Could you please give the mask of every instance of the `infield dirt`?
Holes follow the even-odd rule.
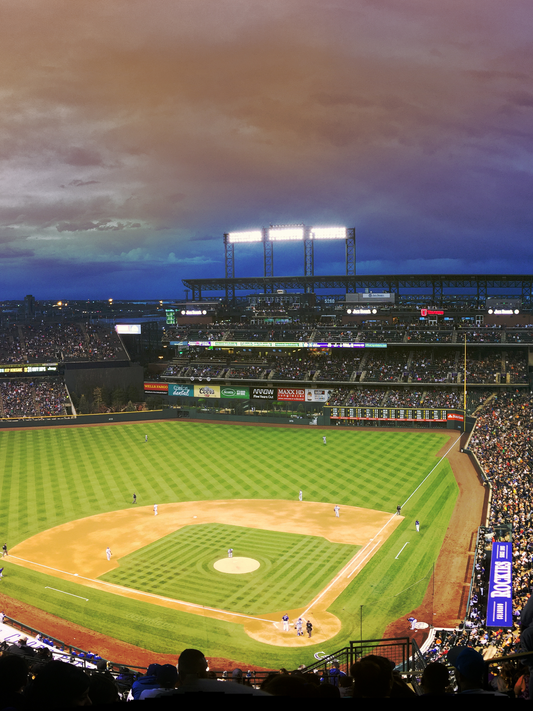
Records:
[[[285,646],[302,646],[304,637],[289,636],[281,631],[280,618],[286,611],[292,621],[301,616],[312,618],[314,633],[310,643],[324,641],[336,635],[341,630],[341,622],[326,610],[376,552],[404,518],[384,512],[355,507],[343,506],[337,519],[331,504],[312,502],[269,500],[229,500],[160,504],[158,516],[154,516],[152,506],[132,508],[89,517],[47,530],[20,543],[9,552],[11,562],[89,587],[162,606],[241,624],[251,637],[266,643]],[[229,612],[130,589],[98,580],[99,576],[119,566],[121,558],[185,526],[229,521],[235,526],[324,537],[331,542],[363,546],[360,550],[326,587],[305,607],[287,611],[276,610],[260,617]],[[109,562],[106,557],[107,545],[114,554]]]

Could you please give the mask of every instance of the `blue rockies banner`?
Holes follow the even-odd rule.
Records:
[[[512,544],[508,542],[493,542],[487,609],[487,627],[512,627],[513,623],[512,610]]]

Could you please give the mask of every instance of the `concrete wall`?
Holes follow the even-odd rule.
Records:
[[[144,372],[142,366],[138,364],[126,363],[118,367],[86,367],[82,368],[76,367],[70,367],[67,363],[64,375],[65,381],[70,393],[80,394],[84,392],[92,393],[95,387],[104,387],[111,391],[118,387],[125,388],[132,386],[137,387],[140,397],[143,397],[144,385]]]

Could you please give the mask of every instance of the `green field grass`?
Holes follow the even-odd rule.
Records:
[[[436,454],[448,439],[448,434],[423,431],[397,432],[335,428],[327,432],[327,447],[322,444],[322,430],[236,426],[174,422],[0,432],[0,500],[2,504],[1,537],[10,547],[39,532],[74,519],[130,507],[134,491],[140,506],[179,501],[253,498],[296,500],[301,487],[305,500],[360,506],[392,512],[409,497],[438,461]],[[271,647],[249,639],[240,626],[202,618],[91,590],[89,604],[47,591],[54,579],[7,563],[1,592],[88,627],[147,648],[177,653],[186,646],[195,646],[212,656],[226,656],[244,662],[275,666],[301,663],[302,651]],[[428,583],[413,583],[427,577],[436,558],[457,496],[457,487],[447,461],[442,463],[402,510],[406,518],[380,551],[330,609],[343,621],[343,632],[320,649],[333,651],[358,633],[361,604],[365,611],[365,637],[378,635],[389,622],[417,605]],[[62,582],[62,589],[80,595],[81,586]],[[415,517],[423,523],[417,539],[412,534]],[[398,563],[394,558],[408,538],[408,544]],[[309,647],[309,658],[316,649]]]
[[[289,610],[307,604],[355,554],[359,547],[329,542],[325,538],[218,524],[203,524],[183,528],[121,559],[119,568],[101,576],[102,580],[144,591],[225,610],[257,615],[264,614],[285,608]],[[226,554],[228,546],[234,547],[234,555],[253,558],[260,563],[260,569],[245,574],[227,575],[214,569],[213,564]]]

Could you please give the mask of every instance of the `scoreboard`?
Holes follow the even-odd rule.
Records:
[[[0,378],[5,377],[16,377],[19,375],[37,375],[43,373],[58,373],[58,363],[33,363],[31,364],[16,364],[0,365]]]
[[[395,408],[367,407],[330,407],[330,420],[337,420],[345,419],[352,420],[368,420],[401,421],[440,422],[446,422],[450,420],[463,421],[464,416],[461,411],[437,408],[435,409],[394,407]]]

